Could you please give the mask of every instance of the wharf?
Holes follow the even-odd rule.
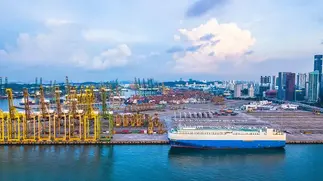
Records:
[[[169,144],[169,142],[165,140],[156,140],[146,141],[148,140],[138,141],[130,140],[128,141],[102,141],[84,142],[0,142],[0,145],[164,145]]]
[[[286,141],[286,144],[323,144],[323,140],[303,140],[295,141],[297,140],[293,140],[289,141]]]
[[[154,140],[149,141],[145,140],[146,141],[138,141],[130,140],[128,141],[109,141],[111,142],[106,141],[88,142],[0,142],[0,145],[4,146],[11,145],[168,145],[169,143],[170,142],[165,140],[153,141]],[[323,140],[306,140],[296,141],[292,140],[294,141],[286,141],[286,144],[290,145],[293,144],[323,144]]]

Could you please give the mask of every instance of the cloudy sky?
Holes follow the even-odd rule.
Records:
[[[319,0],[203,0],[96,0],[91,1],[79,0],[5,0],[0,0],[0,77],[8,76],[10,80],[33,81],[36,76],[41,77],[45,80],[64,80],[65,74],[75,81],[83,81],[92,80],[103,81],[113,79],[131,80],[135,77],[153,77],[158,80],[186,78],[192,78],[213,80],[220,79],[240,79],[258,80],[260,75],[273,75],[280,71],[305,72],[313,71],[313,55],[323,53],[323,1]]]

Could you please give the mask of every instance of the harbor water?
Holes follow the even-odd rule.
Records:
[[[121,145],[119,146],[0,146],[0,180],[7,181],[55,181],[59,180],[64,181],[123,181],[127,180],[136,181],[141,181],[145,180],[154,181],[182,181],[229,180],[268,181],[323,180],[322,169],[323,171],[323,145],[288,145],[285,149],[277,150],[196,150],[171,149],[168,145],[159,146],[157,145],[140,146]]]

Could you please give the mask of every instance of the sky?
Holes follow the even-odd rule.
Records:
[[[42,77],[45,82],[51,80],[63,81],[67,75],[74,82],[85,81],[132,80],[136,77],[145,78],[153,78],[160,81],[192,78],[207,80],[258,80],[261,75],[276,75],[279,71],[302,72],[308,72],[313,71],[313,55],[318,54],[323,54],[323,1],[319,0],[306,1],[302,0],[178,0],[95,0],[91,1],[79,0],[0,0],[0,76],[7,76],[10,81],[19,81],[32,82],[37,77]]]

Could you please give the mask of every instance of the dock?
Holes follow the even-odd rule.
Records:
[[[129,140],[127,141],[105,141],[87,142],[45,142],[0,142],[0,145],[165,145],[169,144],[169,142],[165,140],[156,140],[146,141],[148,140],[142,141]]]

